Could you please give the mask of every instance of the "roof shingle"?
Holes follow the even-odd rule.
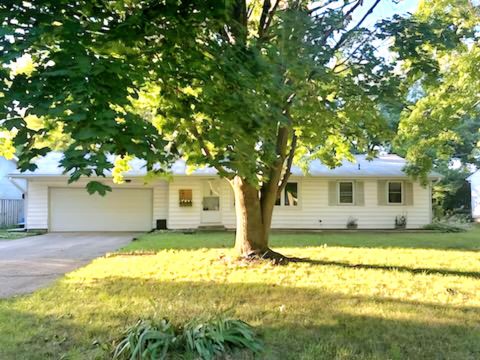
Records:
[[[307,176],[330,177],[407,177],[403,170],[406,164],[406,160],[396,155],[389,154],[385,155],[381,155],[371,160],[367,159],[365,155],[355,155],[356,162],[344,160],[341,166],[332,169],[323,164],[318,160],[313,160],[309,165],[309,170]],[[15,177],[32,177],[65,176],[64,170],[59,163],[63,156],[61,152],[51,152],[44,157],[40,158],[35,161],[38,167],[34,172],[28,171],[24,173],[17,172],[11,175]],[[184,160],[178,160],[171,166],[171,173],[176,176],[214,176],[217,172],[214,168],[208,167],[199,168],[190,173],[187,172],[187,167]],[[135,159],[130,162],[131,170],[124,175],[133,177],[146,175],[145,161],[140,159]],[[305,176],[302,170],[297,166],[292,166],[292,176]],[[436,179],[442,176],[432,171],[429,176],[430,179]],[[113,163],[115,157],[112,155],[108,160]],[[107,172],[105,176],[111,176],[111,172]]]

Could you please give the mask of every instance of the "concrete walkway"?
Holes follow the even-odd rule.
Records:
[[[88,263],[93,259],[115,250],[129,243],[137,234],[129,233],[50,233],[42,235],[29,237],[16,240],[0,240],[0,298],[8,297],[32,292],[37,289],[46,286],[62,275]]]

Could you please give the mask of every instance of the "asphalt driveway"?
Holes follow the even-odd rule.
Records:
[[[37,289],[46,286],[62,275],[88,263],[93,259],[115,250],[129,243],[137,234],[129,233],[49,233],[43,235],[28,237],[20,239],[0,241],[0,298],[32,292]]]

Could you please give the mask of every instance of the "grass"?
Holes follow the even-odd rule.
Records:
[[[0,229],[0,241],[3,240],[13,240],[23,238],[29,236],[37,235],[37,233],[23,232],[10,232],[5,229]]]
[[[416,232],[324,232],[317,233],[309,232],[300,233],[288,232],[274,232],[270,240],[272,247],[285,247],[296,248],[325,246],[337,247],[370,248],[402,248],[443,249],[447,250],[454,249],[480,251],[480,226],[475,226],[472,231],[461,233],[443,233],[422,231]],[[168,232],[164,234],[160,232],[143,236],[140,241],[135,241],[120,251],[128,252],[133,251],[157,251],[167,249],[233,248],[235,235],[233,232],[227,233],[218,232],[185,234],[180,232]]]
[[[226,312],[254,325],[262,335],[267,347],[261,358],[276,359],[480,359],[480,227],[465,233],[458,234],[368,233],[273,234],[271,242],[275,249],[289,255],[310,258],[312,262],[275,266],[268,264],[247,264],[237,261],[231,248],[233,233],[201,233],[189,235],[177,233],[149,234],[130,244],[114,256],[99,258],[87,266],[67,275],[52,286],[31,295],[0,301],[0,359],[97,359],[109,358],[109,345],[125,326],[133,324],[138,318],[156,316],[166,317],[178,324],[197,316]]]

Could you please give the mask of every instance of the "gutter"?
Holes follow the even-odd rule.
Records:
[[[26,194],[27,192],[27,190],[22,187],[19,183],[17,183],[13,177],[9,176],[8,179],[22,194]]]
[[[410,178],[406,175],[401,176],[396,174],[394,175],[378,175],[370,174],[366,175],[346,174],[341,175],[311,174],[304,175],[296,174],[292,174],[292,177],[297,178],[312,178],[335,179],[353,178],[362,179],[406,179]],[[13,174],[9,176],[12,179],[56,179],[61,180],[69,178],[69,175],[53,174]],[[207,178],[218,177],[218,174],[168,174],[167,178],[169,177],[176,178],[174,177],[191,178]],[[99,176],[83,177],[80,179],[112,179],[111,174],[104,177]],[[126,174],[123,178],[140,179],[145,178],[146,174],[138,175],[130,175]],[[433,175],[426,178],[431,181],[440,181],[444,176],[437,176]]]

